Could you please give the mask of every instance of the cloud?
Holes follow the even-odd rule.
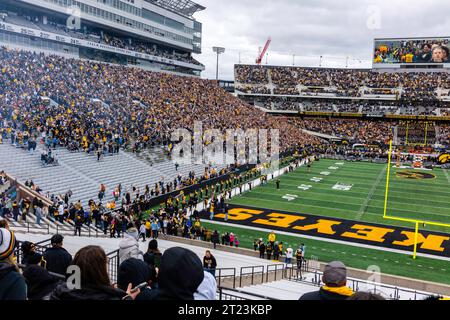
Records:
[[[203,53],[195,57],[206,65],[206,70],[203,74],[204,78],[215,78],[216,57],[212,50],[212,46],[221,46],[226,48],[226,53],[220,56],[220,73],[219,78],[229,80],[234,78],[233,69],[235,63],[254,63],[257,56],[259,47],[263,46],[268,37],[272,37],[272,43],[269,50],[268,63],[278,65],[292,65],[295,53],[295,64],[305,66],[317,66],[323,55],[322,66],[337,67],[345,67],[348,59],[349,67],[370,67],[374,37],[410,37],[445,36],[450,26],[450,20],[445,15],[450,9],[450,3],[442,0],[377,0],[316,0],[312,1],[306,0],[196,0],[205,6],[206,10],[195,15],[198,20],[203,23]]]

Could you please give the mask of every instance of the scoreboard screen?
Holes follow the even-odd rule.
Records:
[[[446,64],[450,63],[450,37],[443,37],[441,38],[411,39],[375,39],[373,58],[373,65],[376,66],[386,65],[423,64]]]

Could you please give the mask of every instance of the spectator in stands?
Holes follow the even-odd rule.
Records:
[[[78,266],[81,272],[80,277],[81,287],[72,290],[68,288],[66,283],[57,286],[51,296],[51,300],[122,300],[135,299],[141,291],[131,292],[132,284],[129,284],[126,292],[120,289],[115,288],[111,285],[107,270],[107,257],[103,249],[97,246],[88,246],[79,250],[76,254],[73,261],[73,265]]]
[[[3,228],[9,230],[9,225],[7,220],[5,219],[0,219],[0,228]]]
[[[272,246],[273,247],[275,243],[276,239],[276,235],[274,231],[270,231],[272,232],[268,235],[268,240]]]
[[[194,294],[202,283],[204,278],[204,269],[201,261],[195,253],[187,249],[177,247],[167,249],[164,253],[161,260],[161,266],[159,274],[159,290],[160,294],[158,299],[163,300],[194,300]]]
[[[272,243],[270,242],[268,242],[266,246],[266,249],[267,259],[270,260],[272,259],[273,247]]]
[[[135,258],[143,261],[143,255],[139,248],[139,235],[137,229],[131,226],[124,235],[124,238],[120,241],[119,246],[119,259],[120,263],[121,263],[130,258]]]
[[[67,272],[67,268],[68,268],[72,261],[72,257],[67,250],[63,248],[63,242],[64,236],[58,234],[51,237],[51,243],[52,247],[47,249],[44,253],[44,259],[46,262],[46,267],[48,271],[57,274],[65,276]]]
[[[3,228],[0,228],[0,301],[9,300],[26,300],[27,296],[27,288],[25,280],[21,274],[14,258],[14,251],[16,244],[15,236],[13,232]]]
[[[31,265],[36,265],[41,263],[43,258],[44,257],[40,254],[36,252],[36,247],[34,243],[28,241],[24,241],[26,242],[23,242],[21,247],[22,251],[22,259],[21,263],[26,266]],[[45,263],[44,266],[45,268]]]
[[[209,272],[210,273],[215,277],[215,274],[217,266],[217,262],[215,258],[211,253],[209,250],[207,250],[203,259],[203,264],[205,271]]]
[[[211,301],[216,300],[217,284],[215,277],[210,273],[205,271],[204,274],[204,278],[202,282],[194,294],[194,300],[207,300]]]
[[[333,261],[326,265],[323,275],[322,280],[325,285],[321,287],[319,291],[307,293],[302,296],[299,300],[345,300],[353,295],[353,291],[346,286],[347,280],[347,270],[345,265],[341,262],[337,261]]]
[[[262,259],[264,259],[264,255],[266,250],[266,247],[263,241],[260,241],[259,246],[259,251],[261,260]]]
[[[146,228],[145,223],[141,223],[139,229],[139,238],[141,238],[142,236],[143,240],[141,241],[145,242],[146,240],[146,234],[147,232]]]
[[[137,295],[135,300],[155,300],[158,294],[156,290],[152,290],[151,286],[151,282],[154,277],[152,274],[153,270],[144,261],[133,258],[130,258],[125,261],[121,263],[118,272],[118,280],[117,284],[119,289],[126,291],[130,282],[134,288],[144,283],[148,285],[140,289],[139,295]]]
[[[156,288],[158,287],[157,276],[161,263],[161,259],[162,255],[158,248],[158,244],[157,240],[153,239],[149,243],[147,252],[144,255],[144,261],[148,264],[152,271],[152,288]]]
[[[28,291],[28,300],[49,300],[52,293],[56,287],[64,282],[64,276],[58,277],[49,273],[44,267],[36,265],[31,265],[25,269],[23,274],[26,280]]]
[[[77,214],[75,217],[74,226],[75,224],[75,231],[74,235],[76,236],[78,234],[81,238],[81,231],[83,224],[84,219],[81,214]]]
[[[219,234],[217,230],[215,230],[211,237],[211,240],[213,244],[214,249],[216,249],[217,244],[220,244]]]
[[[286,249],[285,254],[286,252],[286,258],[285,262],[288,264],[290,264],[292,260],[293,256],[293,250],[290,246]]]

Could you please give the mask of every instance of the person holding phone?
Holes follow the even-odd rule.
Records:
[[[128,289],[128,285],[131,284],[132,286],[131,293],[136,293],[139,289],[139,293],[136,295],[135,300],[155,300],[158,294],[158,290],[151,289],[150,287],[154,270],[152,270],[146,262],[133,258],[131,258],[121,263],[119,267],[118,273],[117,284],[118,288],[125,291]]]

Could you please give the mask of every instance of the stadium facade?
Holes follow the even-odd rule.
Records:
[[[188,0],[2,0],[0,4],[0,45],[30,51],[49,53],[80,59],[87,59],[134,66],[149,70],[169,72],[182,75],[200,76],[205,67],[193,58],[193,54],[200,54],[202,41],[202,24],[193,17],[196,12],[204,10],[203,6]]]

